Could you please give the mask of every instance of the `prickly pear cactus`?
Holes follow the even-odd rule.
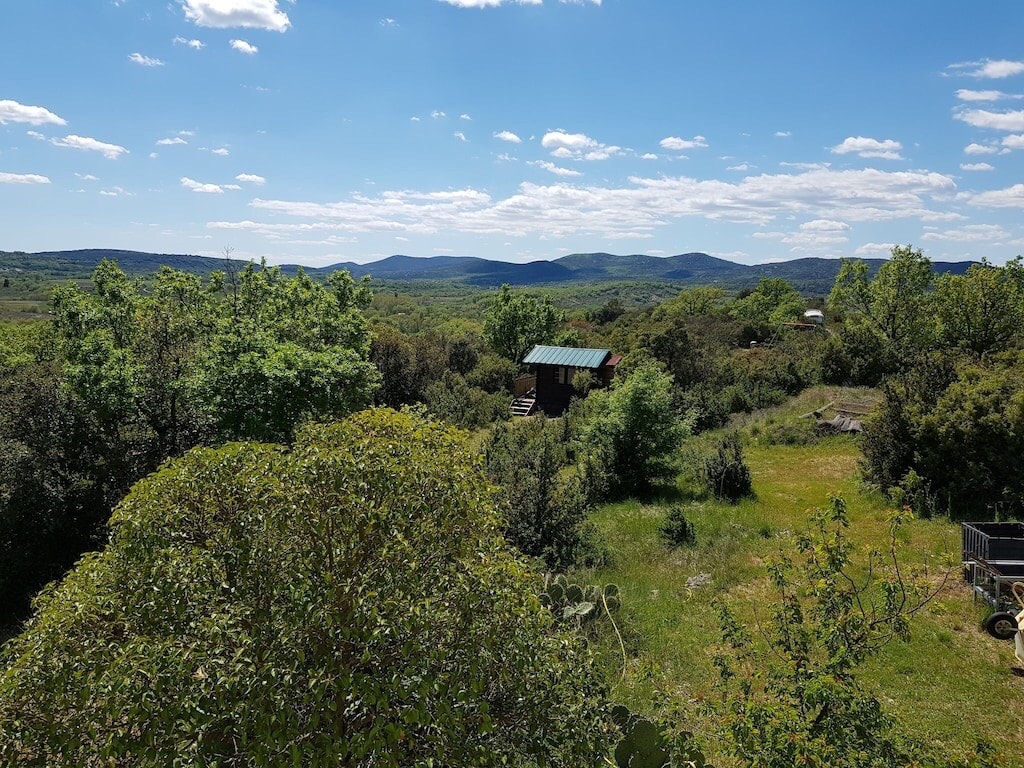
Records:
[[[665,734],[663,728],[648,719],[640,717],[622,705],[612,708],[612,718],[624,736],[615,749],[614,756],[616,768],[663,768],[674,765],[684,765],[693,768],[709,768],[702,753],[690,741],[692,735],[688,733],[680,733],[671,741]],[[675,752],[677,763],[672,762],[672,752]]]
[[[601,587],[597,585],[582,585],[569,582],[563,574],[555,576],[546,575],[544,590],[539,596],[541,603],[550,610],[558,623],[572,623],[581,627],[602,617],[617,612],[622,605],[618,587],[612,583]]]

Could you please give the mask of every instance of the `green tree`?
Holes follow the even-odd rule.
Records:
[[[935,327],[931,304],[934,275],[931,263],[920,250],[907,246],[893,246],[891,257],[879,270],[874,278],[869,278],[869,267],[864,261],[844,259],[828,301],[830,308],[844,315],[844,335],[848,329],[854,334],[862,334],[877,341],[878,367],[885,372],[904,369],[923,351],[932,345]],[[872,346],[867,339],[860,346]]]
[[[813,517],[814,530],[798,539],[798,562],[783,556],[769,563],[769,575],[776,595],[767,624],[753,637],[724,604],[718,604],[725,645],[714,660],[721,676],[721,701],[715,707],[723,725],[722,743],[742,764],[758,768],[787,768],[803,765],[843,768],[886,768],[912,765],[932,768],[990,764],[982,748],[979,760],[966,763],[909,740],[876,696],[862,686],[857,675],[866,661],[880,652],[890,641],[908,638],[912,618],[933,596],[898,563],[897,548],[903,516],[891,517],[888,541],[871,556],[867,569],[855,561],[856,549],[845,533],[849,523],[843,499],[835,497]]]
[[[547,299],[540,301],[528,295],[515,292],[507,284],[502,286],[501,291],[485,314],[483,337],[496,352],[518,364],[534,345],[551,341],[564,317],[563,313],[553,307]]]
[[[1012,339],[1019,336],[1024,325],[1024,279],[1024,269],[1019,257],[1002,268],[993,267],[986,262],[971,265],[965,275],[944,274],[936,280],[934,305],[939,324],[939,333],[946,345],[958,347],[979,356],[1005,349]]]
[[[611,389],[592,391],[585,402],[584,422],[580,434],[580,452],[584,459],[589,478],[598,494],[602,488],[613,497],[649,490],[655,483],[672,478],[674,471],[674,457],[680,443],[690,432],[690,425],[680,417],[674,401],[672,378],[655,363],[647,361],[642,363],[627,376],[615,380]]]
[[[578,476],[570,467],[571,460],[564,420],[554,422],[541,416],[496,426],[485,448],[485,464],[488,475],[497,486],[503,517],[503,529],[506,539],[526,555],[541,558],[549,570],[562,570],[594,554],[587,551],[591,536],[585,526],[590,509]]]
[[[89,555],[62,582],[38,598],[36,615],[0,655],[0,762],[27,766],[68,766],[112,764],[264,766],[595,765],[607,748],[602,688],[581,638],[556,632],[533,592],[535,580],[510,554],[500,535],[489,487],[459,433],[408,414],[362,412],[339,424],[302,428],[290,449],[251,442],[193,451],[137,485],[113,514],[111,542],[103,552]]]
[[[749,323],[765,332],[771,332],[783,323],[801,320],[806,306],[805,301],[798,291],[782,278],[762,278],[756,288],[748,295],[733,302],[729,310],[733,316]]]

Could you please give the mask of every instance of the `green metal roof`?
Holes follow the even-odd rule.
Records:
[[[601,367],[610,354],[610,350],[606,349],[576,348],[536,345],[526,356],[522,362],[526,364],[558,365],[568,367],[597,369]]]

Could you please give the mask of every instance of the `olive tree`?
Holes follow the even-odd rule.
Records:
[[[606,749],[602,686],[580,637],[557,633],[533,592],[534,580],[501,539],[490,489],[458,431],[393,411],[366,411],[336,425],[303,427],[290,450],[273,444],[236,443],[217,449],[195,449],[136,485],[113,514],[111,541],[104,551],[87,555],[62,583],[37,598],[35,615],[0,655],[0,763],[24,765],[421,766],[436,765],[596,765]]]

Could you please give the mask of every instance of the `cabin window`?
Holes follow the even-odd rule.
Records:
[[[557,382],[561,385],[571,385],[573,380],[573,376],[575,369],[570,367],[563,367],[559,366],[557,370]]]

